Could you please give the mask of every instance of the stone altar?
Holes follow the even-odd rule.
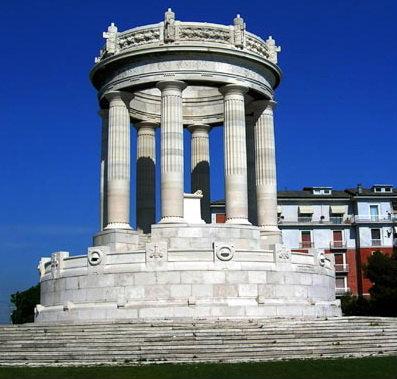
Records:
[[[280,82],[281,72],[277,64],[277,53],[281,51],[272,37],[265,40],[247,31],[245,21],[238,15],[231,26],[175,20],[175,13],[168,9],[163,22],[119,32],[113,22],[103,36],[107,41],[91,72],[91,81],[97,90],[102,122],[102,140],[100,194],[100,210],[101,230],[93,237],[93,244],[84,255],[70,256],[68,252],[56,252],[40,261],[41,302],[36,308],[35,322],[64,322],[129,319],[176,318],[327,317],[341,315],[339,303],[335,298],[335,280],[334,263],[320,251],[312,250],[307,253],[292,253],[283,247],[277,223],[277,206],[274,128],[274,92]],[[224,142],[226,224],[210,224],[210,160],[209,141],[211,128],[222,126]],[[136,170],[137,226],[135,231],[130,225],[130,138],[131,122],[137,130],[137,157],[133,166]],[[191,132],[192,169],[191,176],[193,194],[184,194],[183,139],[184,127]],[[156,127],[160,129],[161,205],[161,219],[156,223],[155,208]]]

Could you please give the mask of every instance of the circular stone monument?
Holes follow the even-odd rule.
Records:
[[[340,315],[339,302],[335,300],[335,275],[333,262],[320,251],[313,249],[306,253],[289,252],[283,245],[277,223],[277,199],[273,113],[275,104],[274,92],[280,81],[281,72],[277,64],[277,53],[281,50],[270,36],[266,41],[246,30],[244,20],[238,15],[231,26],[206,23],[176,21],[174,12],[168,9],[163,22],[119,32],[113,23],[104,34],[106,42],[91,72],[91,80],[98,92],[102,125],[101,181],[101,227],[86,255],[70,256],[68,252],[58,252],[40,260],[41,302],[36,308],[36,322],[74,322],[82,320],[99,320],[181,318],[326,317]],[[224,152],[213,158],[224,159],[226,222],[222,224],[211,223],[210,204],[210,169],[209,138],[213,127],[223,127]],[[133,166],[136,172],[137,229],[130,227],[130,123],[137,129],[137,156]],[[183,139],[184,127],[191,131],[191,176],[192,194],[184,194]],[[158,163],[161,168],[161,219],[156,224],[155,168]],[[161,151],[160,162],[156,161],[156,131],[159,127]]]

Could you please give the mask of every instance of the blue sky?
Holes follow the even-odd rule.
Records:
[[[83,254],[98,228],[98,191],[100,124],[96,94],[88,79],[88,73],[103,42],[102,33],[111,21],[121,29],[162,21],[165,8],[172,7],[178,19],[185,21],[202,21],[230,24],[237,13],[244,17],[248,30],[265,38],[271,34],[283,48],[278,60],[285,76],[277,92],[276,125],[278,176],[279,189],[294,189],[309,185],[327,185],[343,188],[361,183],[368,185],[379,182],[397,184],[396,156],[397,126],[396,26],[397,2],[364,0],[237,1],[233,0],[169,1],[33,1],[3,1],[0,6],[1,42],[0,77],[0,215],[0,321],[7,321],[9,293],[34,285],[38,279],[36,268],[39,258],[59,249]],[[213,159],[212,176],[212,199],[223,198],[222,166],[219,159]],[[214,157],[221,152],[221,128],[211,131],[211,152]],[[186,175],[186,192],[191,186]],[[186,139],[185,150],[188,158],[189,147]],[[132,216],[136,213],[132,200]]]

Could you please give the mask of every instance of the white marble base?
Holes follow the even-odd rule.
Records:
[[[153,225],[152,237],[144,244],[141,238],[145,235],[129,231],[105,231],[95,236],[96,246],[88,249],[88,255],[72,257],[67,254],[54,253],[50,261],[43,260],[41,282],[41,303],[37,310],[36,321],[41,322],[59,321],[169,318],[182,317],[186,318],[263,317],[328,317],[341,315],[339,302],[335,300],[335,276],[333,264],[328,258],[320,259],[317,251],[307,254],[290,252],[278,244],[263,249],[259,228],[250,226],[221,225],[217,226],[205,225],[186,226],[168,225]],[[127,250],[136,243],[137,248]]]

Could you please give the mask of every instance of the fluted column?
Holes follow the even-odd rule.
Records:
[[[161,92],[161,203],[162,223],[177,223],[184,222],[184,214],[183,203],[184,199],[183,162],[183,126],[182,103],[182,92],[186,85],[184,82],[174,80],[158,82],[157,87]]]
[[[137,129],[137,165],[136,188],[136,206],[137,228],[145,233],[150,233],[151,225],[155,223],[155,214],[156,210],[155,201],[155,165],[156,159],[155,136],[155,130],[158,125],[152,122],[144,121],[135,125]]]
[[[224,96],[224,152],[225,176],[226,223],[249,224],[248,217],[247,173],[246,140],[244,95],[247,90],[244,86],[230,84],[221,88],[221,92]]]
[[[246,117],[246,139],[247,161],[247,177],[248,199],[248,219],[251,224],[257,225],[257,208],[256,191],[255,158],[255,140],[254,136],[255,122],[254,115],[250,115]]]
[[[189,125],[189,129],[192,135],[191,140],[191,192],[193,193],[198,190],[202,191],[203,196],[201,200],[201,218],[207,223],[211,223],[210,206],[210,163],[209,140],[209,132],[211,128],[209,125],[201,124]]]
[[[277,220],[277,193],[275,147],[273,110],[276,104],[273,100],[256,102],[257,109],[256,113],[257,119],[255,126],[255,151],[256,173],[257,213],[258,211],[258,224],[263,230],[269,241],[276,243],[281,242],[281,233],[278,227]]]
[[[130,119],[125,97],[123,93],[115,91],[105,95],[109,102],[108,141],[108,173],[107,187],[108,224],[105,229],[130,229],[129,221],[130,199]]]
[[[98,112],[102,120],[101,150],[100,165],[100,230],[103,230],[107,225],[107,166],[108,144],[108,118],[109,112],[107,109],[103,109]]]

